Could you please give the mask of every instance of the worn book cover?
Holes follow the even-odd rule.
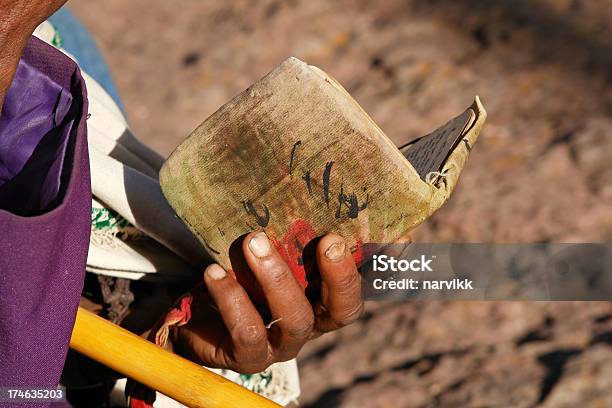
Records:
[[[392,242],[425,220],[449,198],[486,118],[486,113],[478,97],[467,110],[430,134],[415,140],[400,148],[396,147],[343,87],[323,71],[294,58],[289,58],[267,75],[223,106],[200,125],[173,153],[160,172],[161,186],[168,201],[205,246],[213,258],[227,269],[232,269],[229,247],[241,236],[253,230],[263,229],[299,277],[304,275],[302,252],[311,240],[326,233],[335,232],[348,238],[356,260],[360,261],[362,243],[368,242]]]

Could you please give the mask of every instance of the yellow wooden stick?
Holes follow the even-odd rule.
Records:
[[[190,407],[214,408],[219,407],[248,407],[279,408],[279,405],[200,366],[175,354],[169,352],[138,336],[84,309],[79,307],[70,343],[71,348],[117,371]]]

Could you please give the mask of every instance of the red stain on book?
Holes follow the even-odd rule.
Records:
[[[312,226],[306,220],[298,219],[293,222],[281,242],[273,238],[271,240],[276,249],[287,263],[296,279],[304,289],[308,284],[307,275],[305,266],[304,249],[308,243],[318,236]]]

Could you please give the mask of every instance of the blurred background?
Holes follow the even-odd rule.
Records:
[[[612,230],[612,0],[398,0],[360,1],[288,0],[215,2],[211,1],[111,0],[100,1],[70,0],[68,7],[92,30],[112,70],[134,131],[143,141],[167,156],[202,120],[291,55],[318,66],[339,80],[397,145],[429,132],[464,110],[479,94],[489,114],[481,139],[475,147],[457,189],[450,202],[412,235],[419,242],[610,242]],[[368,303],[366,316],[359,323],[310,343],[300,355],[303,407],[534,407],[612,407],[612,307],[610,303],[429,302],[383,303]]]

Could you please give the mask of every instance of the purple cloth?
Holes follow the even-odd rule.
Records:
[[[64,162],[76,113],[82,109],[81,97],[73,98],[71,87],[76,87],[79,80],[73,73],[68,76],[64,73],[64,83],[58,81],[50,73],[57,75],[62,73],[52,71],[56,66],[37,56],[35,47],[27,47],[20,61],[11,86],[7,92],[0,120],[0,208],[4,209],[16,214],[29,216],[44,213],[50,206],[56,206],[61,199],[60,195],[61,179],[70,168],[64,169]]]
[[[65,359],[83,283],[90,231],[91,193],[86,135],[87,96],[85,86],[76,63],[54,48],[33,37],[28,44],[5,103],[0,123],[0,386],[56,387],[58,383]]]

